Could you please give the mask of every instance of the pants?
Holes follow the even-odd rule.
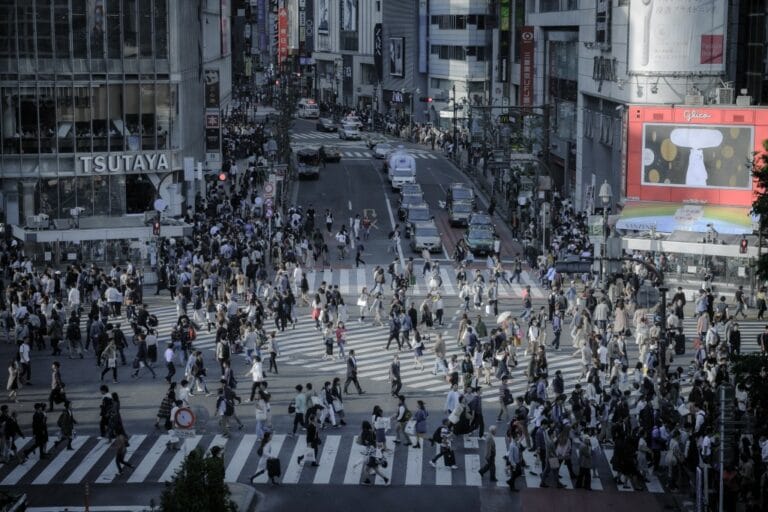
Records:
[[[175,364],[171,361],[172,362],[167,362],[166,365],[168,372],[165,378],[166,381],[170,382],[172,378],[176,373]]]
[[[294,413],[293,429],[292,431],[294,435],[297,431],[297,427],[300,425],[306,429],[306,425],[304,419],[304,413],[298,412]]]
[[[344,392],[348,394],[348,389],[350,384],[354,384],[358,392],[358,394],[362,394],[362,390],[358,380],[356,376],[352,377],[347,377],[344,387]]]

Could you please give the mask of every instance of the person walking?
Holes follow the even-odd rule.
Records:
[[[344,386],[344,393],[347,394],[349,393],[348,389],[350,384],[354,384],[360,396],[366,392],[362,390],[358,380],[357,362],[354,349],[349,350],[349,356],[347,359],[346,380]]]
[[[489,436],[485,443],[482,461],[485,463],[478,471],[481,477],[482,478],[486,472],[490,472],[490,482],[497,482],[496,473],[496,445],[494,437],[496,432],[496,426],[492,424],[489,428]]]
[[[279,477],[279,463],[271,462],[269,461],[279,460],[271,445],[272,435],[268,430],[263,436],[259,447],[257,453],[260,457],[255,473],[248,479],[252,484],[255,479],[267,471],[270,482],[274,485],[279,485],[279,482],[275,479]],[[275,471],[273,466],[277,465],[278,471]]]

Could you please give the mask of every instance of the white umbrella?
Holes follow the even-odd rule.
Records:
[[[507,311],[500,313],[497,317],[497,324],[501,325],[502,324],[508,321],[512,316],[512,312],[508,311]]]

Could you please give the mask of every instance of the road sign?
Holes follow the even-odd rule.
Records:
[[[272,182],[268,182],[264,184],[263,192],[266,199],[271,199],[274,195],[274,186]]]

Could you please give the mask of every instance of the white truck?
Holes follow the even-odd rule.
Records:
[[[394,190],[398,190],[406,183],[416,183],[416,162],[414,156],[407,152],[402,145],[389,156],[387,163],[388,172],[391,185]]]

